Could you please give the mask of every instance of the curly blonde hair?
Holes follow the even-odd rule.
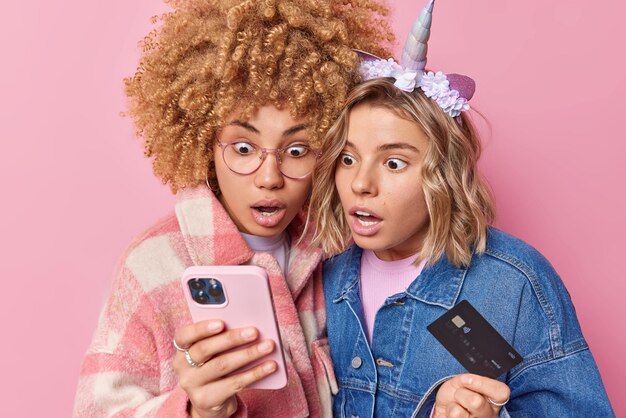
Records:
[[[242,119],[250,117],[258,107],[270,104],[280,109],[288,108],[294,118],[304,118],[308,126],[312,147],[319,148],[323,137],[340,111],[352,86],[358,81],[356,71],[358,60],[353,48],[366,50],[386,56],[393,41],[393,34],[384,19],[388,14],[387,6],[374,0],[169,0],[174,10],[153,20],[161,25],[142,40],[143,54],[135,74],[125,80],[125,92],[129,99],[128,115],[133,118],[138,136],[144,138],[145,155],[153,158],[154,173],[175,192],[205,181],[216,182],[213,160],[213,139],[233,111],[241,112]]]
[[[415,123],[420,127],[429,139],[429,145],[424,158],[422,173],[423,190],[428,210],[430,224],[416,263],[426,258],[431,266],[445,254],[451,263],[457,266],[469,266],[473,252],[480,254],[485,250],[488,225],[494,220],[495,210],[490,189],[478,171],[477,165],[481,152],[480,140],[470,120],[463,111],[461,125],[443,111],[435,101],[425,96],[421,89],[416,89],[410,94],[393,86],[394,79],[381,78],[368,81],[356,87],[349,95],[346,106],[328,133],[314,177],[309,216],[317,228],[314,242],[321,245],[326,254],[334,254],[344,250],[351,240],[351,235],[334,182],[335,167],[339,156],[346,144],[350,111],[356,106],[364,104],[391,110],[400,117]]]

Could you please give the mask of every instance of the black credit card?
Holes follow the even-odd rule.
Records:
[[[463,300],[432,323],[427,328],[431,333],[470,373],[495,378],[506,372],[520,363],[524,359],[516,351],[467,300]]]

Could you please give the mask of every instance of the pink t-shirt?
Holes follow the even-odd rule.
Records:
[[[363,307],[365,325],[368,339],[371,345],[375,316],[378,310],[383,304],[388,297],[405,291],[410,284],[418,277],[426,264],[426,260],[424,260],[418,265],[412,264],[418,255],[416,254],[401,260],[387,261],[380,260],[373,251],[368,250],[364,250],[361,260],[360,291],[361,299]]]

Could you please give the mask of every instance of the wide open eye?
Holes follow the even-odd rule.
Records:
[[[407,166],[408,164],[404,161],[400,159],[396,158],[393,158],[386,160],[384,164],[387,168],[393,171],[397,171],[401,170]]]
[[[243,156],[245,155],[249,155],[254,154],[255,149],[254,145],[246,142],[238,142],[232,144],[232,148],[234,149],[236,153]]]
[[[290,146],[284,150],[284,154],[286,157],[293,158],[299,158],[303,157],[308,154],[310,150],[307,146],[301,145],[294,145]]]
[[[346,153],[342,153],[339,158],[341,165],[348,167],[349,167],[356,163],[356,162],[355,158],[350,155]]]

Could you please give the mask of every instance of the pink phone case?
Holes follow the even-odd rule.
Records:
[[[272,339],[276,345],[275,350],[269,355],[249,364],[233,373],[243,371],[269,359],[273,360],[279,365],[277,371],[247,387],[259,389],[281,389],[287,384],[287,375],[281,341],[275,316],[267,274],[264,269],[257,266],[240,265],[230,266],[194,266],[186,269],[182,278],[182,286],[193,321],[197,322],[202,320],[218,318],[224,321],[227,329],[254,326],[259,330],[260,335],[255,344],[264,339]],[[221,283],[224,297],[223,303],[217,304],[202,304],[193,299],[192,292],[188,283],[192,279],[211,279],[215,279]]]

